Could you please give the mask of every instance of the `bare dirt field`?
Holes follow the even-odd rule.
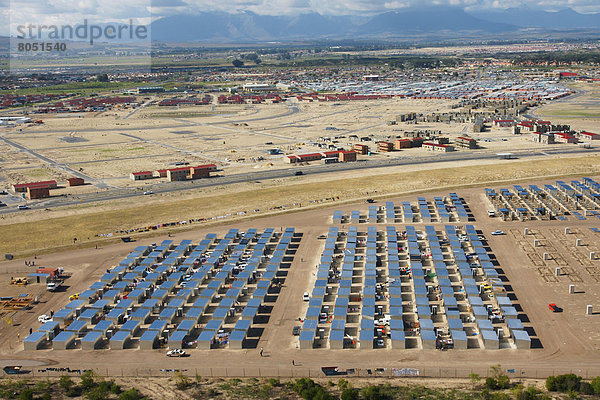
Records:
[[[190,358],[174,359],[165,357],[165,350],[98,350],[94,351],[72,350],[23,351],[22,339],[39,326],[37,316],[64,307],[70,294],[84,290],[108,268],[113,266],[137,245],[158,242],[168,237],[141,238],[136,244],[106,244],[97,249],[83,249],[41,256],[36,259],[36,266],[61,266],[73,275],[66,282],[65,292],[49,293],[37,286],[15,287],[6,284],[11,277],[25,274],[32,269],[24,266],[23,259],[0,263],[3,295],[34,294],[39,295],[40,303],[27,311],[16,311],[3,316],[0,340],[2,364],[29,363],[50,365],[54,367],[91,368],[104,375],[119,376],[151,375],[158,376],[171,374],[166,369],[184,369],[186,373],[207,376],[320,376],[320,366],[337,365],[341,368],[358,368],[357,374],[367,376],[367,369],[386,368],[384,374],[392,374],[392,368],[418,368],[420,376],[441,377],[467,377],[471,371],[485,375],[491,365],[499,364],[514,371],[512,377],[542,377],[553,374],[573,372],[585,377],[600,375],[600,336],[596,333],[600,322],[600,314],[585,315],[585,306],[589,303],[599,308],[595,276],[598,265],[577,262],[587,250],[574,248],[574,237],[580,237],[589,249],[597,248],[597,241],[589,229],[600,227],[599,219],[556,221],[503,222],[486,216],[490,206],[483,194],[483,187],[456,190],[470,206],[476,220],[473,224],[488,238],[490,247],[511,284],[519,307],[527,318],[524,322],[531,334],[539,339],[542,348],[527,350],[508,349],[498,350],[475,349],[442,351],[432,350],[353,349],[337,350],[321,349],[299,350],[297,338],[291,335],[292,328],[304,314],[306,305],[301,301],[302,293],[310,289],[316,261],[323,249],[323,242],[316,238],[328,230],[333,208],[316,209],[237,222],[174,234],[171,240],[192,239],[195,243],[209,231],[222,235],[230,228],[295,227],[303,236],[282,290],[257,347],[264,347],[264,357],[260,356],[257,349],[192,351]],[[561,255],[565,262],[546,261],[542,266],[533,255],[543,250],[550,252],[555,260]],[[556,281],[543,278],[550,275],[543,268],[552,269],[556,263],[566,268]],[[345,211],[367,208],[364,203],[338,205],[335,209]],[[542,240],[546,250],[526,247],[534,237]],[[547,307],[552,302],[562,306],[566,312],[553,314]],[[448,195],[448,190],[423,193],[425,198]],[[502,236],[491,236],[490,231],[501,229],[509,234]],[[414,195],[405,195],[391,200],[416,200]],[[575,281],[577,292],[569,296],[567,289]],[[570,227],[575,233],[564,236],[564,227]],[[530,235],[522,238],[525,226],[531,229]],[[544,184],[547,180],[533,179],[529,183]],[[360,224],[358,230],[366,230],[367,225]],[[442,224],[432,224],[442,230]],[[383,230],[386,224],[378,224]]]

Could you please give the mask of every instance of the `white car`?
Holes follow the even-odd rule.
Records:
[[[53,320],[52,319],[50,316],[43,314],[45,315],[42,315],[38,316],[38,322],[42,323],[42,324]]]
[[[497,230],[490,233],[493,235],[503,235],[505,234],[504,231],[500,230]]]
[[[184,350],[180,349],[174,349],[169,351],[165,354],[169,357],[182,357],[186,355],[186,353]]]
[[[303,301],[308,301],[310,300],[310,296],[308,292],[304,292],[303,297]]]
[[[147,195],[152,195],[154,192],[150,190],[146,191],[142,194]]]

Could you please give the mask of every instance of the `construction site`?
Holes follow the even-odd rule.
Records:
[[[127,243],[39,256],[34,259],[36,268],[63,268],[65,277],[56,291],[46,289],[52,273],[23,265],[23,260],[5,261],[0,272],[9,289],[3,301],[3,359],[22,362],[43,376],[53,376],[55,368],[92,369],[103,375],[136,376],[163,376],[167,370],[177,369],[206,376],[318,376],[326,365],[361,377],[376,369],[384,376],[467,377],[472,373],[483,373],[499,362],[515,376],[537,378],[572,371],[584,377],[599,375],[598,290],[600,263],[598,176],[581,177],[570,180],[522,182],[512,197],[539,202],[538,207],[527,206],[528,216],[543,204],[549,218],[528,218],[511,202],[506,204],[490,194],[492,190],[510,200],[505,190],[480,187],[371,201],[369,205],[350,204],[231,223]],[[166,352],[183,351],[188,357],[169,358]],[[500,211],[508,205],[509,215]]]

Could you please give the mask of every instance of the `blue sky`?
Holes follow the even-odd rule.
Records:
[[[493,8],[500,9],[524,5],[545,10],[557,10],[569,7],[583,13],[600,12],[600,0],[249,0],[125,0],[0,0],[0,30],[6,28],[9,15],[13,31],[16,24],[51,24],[60,25],[81,23],[85,18],[96,23],[107,22],[127,22],[131,19],[136,23],[148,23],[152,19],[174,14],[216,10],[231,12],[251,11],[260,14],[276,15],[315,12],[332,15],[365,15],[406,8],[415,5],[454,5],[469,8]],[[0,35],[8,33],[0,31]]]

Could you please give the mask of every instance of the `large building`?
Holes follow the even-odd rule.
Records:
[[[357,161],[357,152],[353,151],[340,151],[339,154],[339,162],[352,162]]]
[[[16,192],[24,193],[27,192],[28,188],[42,188],[53,189],[57,188],[57,182],[54,180],[50,181],[45,181],[28,183],[18,184],[14,184],[12,189]]]
[[[554,135],[549,133],[533,132],[532,133],[532,141],[535,142],[545,144],[554,144],[555,142]]]
[[[153,177],[153,172],[151,171],[143,171],[141,172],[132,172],[130,175],[130,179],[134,181],[152,179]]]
[[[27,195],[26,193],[27,198],[31,200],[34,199],[38,199],[51,197],[50,196],[48,187],[28,187],[27,190]]]
[[[368,145],[358,144],[354,144],[352,149],[360,154],[364,155],[368,154],[369,150],[369,149]]]
[[[450,145],[446,144],[441,144],[430,142],[426,142],[421,146],[426,150],[430,151],[443,152],[449,152],[454,151],[454,147]]]
[[[404,148],[408,148],[412,147],[412,143],[410,139],[397,139],[395,142],[395,147],[394,145],[395,150],[399,150]]]
[[[74,177],[72,178],[68,178],[67,181],[67,186],[70,187],[77,186],[81,186],[85,184],[85,182],[83,178]]]
[[[474,139],[469,137],[461,136],[456,138],[455,144],[459,147],[471,149],[473,149],[477,148],[477,141]]]
[[[378,142],[378,151],[383,152],[392,152],[394,149],[394,144],[390,142],[383,141],[379,141],[381,142]]]
[[[584,131],[580,133],[579,136],[582,140],[600,140],[600,135],[598,134]]]

